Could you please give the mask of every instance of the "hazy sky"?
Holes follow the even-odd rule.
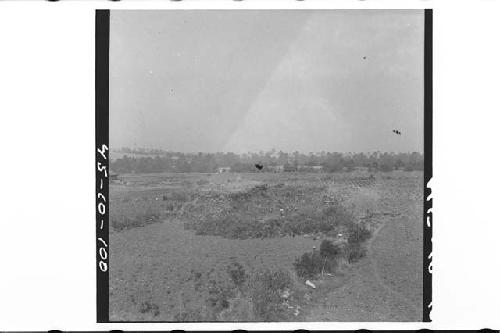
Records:
[[[145,147],[187,152],[228,151],[243,152],[275,149],[287,151],[423,151],[423,52],[424,12],[420,10],[405,11],[401,10],[259,11],[111,11],[110,87],[110,147]],[[402,131],[401,137],[392,133],[393,128]]]

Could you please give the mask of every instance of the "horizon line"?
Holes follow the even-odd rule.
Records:
[[[151,153],[152,150],[157,150],[166,153],[198,154],[200,153],[205,154],[225,154],[232,153],[238,155],[243,155],[267,153],[273,152],[274,153],[280,153],[292,154],[296,153],[303,154],[311,154],[334,153],[348,154],[369,153],[392,153],[396,154],[401,153],[418,153],[423,154],[423,151],[387,151],[377,150],[355,151],[334,151],[330,150],[316,151],[311,151],[307,152],[303,151],[288,151],[273,149],[269,150],[253,151],[242,152],[230,151],[181,151],[169,150],[161,148],[155,148],[137,147],[139,148],[122,147],[116,148],[110,147],[110,151],[119,152],[124,149],[129,149],[135,151],[141,150],[141,149],[146,151],[143,153]]]

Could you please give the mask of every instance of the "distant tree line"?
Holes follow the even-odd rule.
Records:
[[[323,172],[353,171],[357,168],[367,168],[371,171],[381,171],[386,172],[398,169],[409,171],[416,170],[423,170],[424,165],[423,154],[417,152],[407,153],[389,153],[385,152],[361,153],[340,153],[336,152],[304,153],[296,152],[290,153],[274,150],[266,152],[239,154],[229,153],[191,153],[171,152],[159,150],[149,150],[143,149],[135,150],[126,147],[120,151],[123,156],[111,162],[111,170],[117,173],[144,173],[175,172],[184,173],[191,172],[208,173],[217,172],[218,168],[225,167],[230,167],[231,172],[257,172],[256,163],[264,164],[264,171],[272,169],[278,166],[282,166],[283,171],[296,171],[316,169],[320,166]]]

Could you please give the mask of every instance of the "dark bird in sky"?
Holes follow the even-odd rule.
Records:
[[[262,170],[264,166],[260,163],[256,163],[258,164],[255,164],[255,166],[258,170]]]
[[[393,134],[394,133],[398,135],[401,135],[401,132],[398,130],[393,130]]]

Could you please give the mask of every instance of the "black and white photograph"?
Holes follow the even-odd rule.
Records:
[[[424,262],[424,162],[431,154],[423,148],[432,128],[426,128],[425,77],[425,10],[110,10],[109,18],[109,153],[108,239],[102,241],[110,252],[107,264],[109,322],[424,322],[426,288]]]
[[[484,0],[202,0],[95,1],[79,0],[0,0],[0,139],[2,143],[0,239],[0,332],[125,332],[214,331],[401,332],[430,331],[499,332],[500,319],[498,191],[500,184],[498,174],[500,45],[500,1]]]

